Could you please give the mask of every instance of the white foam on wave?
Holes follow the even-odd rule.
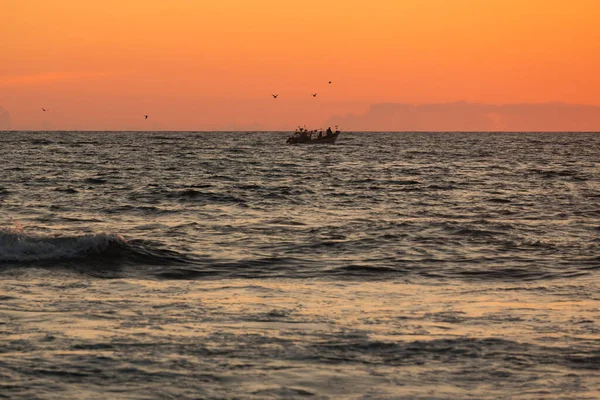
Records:
[[[14,229],[6,230],[0,230],[0,262],[6,263],[11,262],[26,262],[77,258],[91,254],[98,254],[109,248],[113,244],[125,244],[126,240],[122,236],[114,234],[98,234],[77,236],[51,237],[25,234],[18,226]]]

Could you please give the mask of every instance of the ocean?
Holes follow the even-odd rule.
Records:
[[[600,395],[600,137],[597,133],[342,133],[336,145],[287,146],[285,132],[0,132],[0,398],[21,399],[524,399],[597,399]]]

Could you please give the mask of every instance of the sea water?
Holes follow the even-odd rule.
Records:
[[[342,133],[336,145],[286,146],[284,132],[1,132],[0,143],[0,397],[53,399],[340,398],[348,399],[559,398],[596,399],[600,394],[600,134],[586,133]]]

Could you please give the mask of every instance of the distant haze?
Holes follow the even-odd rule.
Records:
[[[373,131],[600,131],[600,107],[559,103],[535,104],[515,104],[501,105],[473,104],[465,102],[429,104],[416,105],[388,103],[372,105],[366,113],[362,114],[333,117],[326,124],[339,124],[343,129]]]
[[[8,130],[12,129],[12,122],[10,114],[7,110],[3,109],[0,105],[0,130]]]
[[[559,103],[494,105],[463,102],[424,104],[381,103],[368,106],[357,103],[344,103],[320,104],[319,108],[296,102],[290,102],[286,108],[277,103],[277,114],[263,102],[245,103],[238,101],[227,102],[222,101],[211,104],[206,115],[200,115],[190,108],[187,116],[177,118],[168,114],[169,108],[160,113],[151,115],[147,121],[137,112],[134,118],[117,114],[121,118],[96,116],[86,119],[80,112],[70,117],[63,111],[49,111],[42,114],[37,124],[13,125],[8,111],[0,108],[0,130],[129,130],[133,131],[156,130],[222,131],[261,131],[292,130],[298,125],[305,125],[309,128],[321,129],[338,126],[345,131],[576,131],[600,131],[600,107],[596,106]],[[222,121],[219,116],[223,109],[230,109],[229,123]],[[293,120],[295,125],[286,121]]]

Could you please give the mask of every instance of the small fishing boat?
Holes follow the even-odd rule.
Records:
[[[286,143],[289,144],[334,144],[337,138],[341,132],[337,131],[329,135],[325,135],[313,137],[305,132],[297,132],[292,136],[287,139]]]

